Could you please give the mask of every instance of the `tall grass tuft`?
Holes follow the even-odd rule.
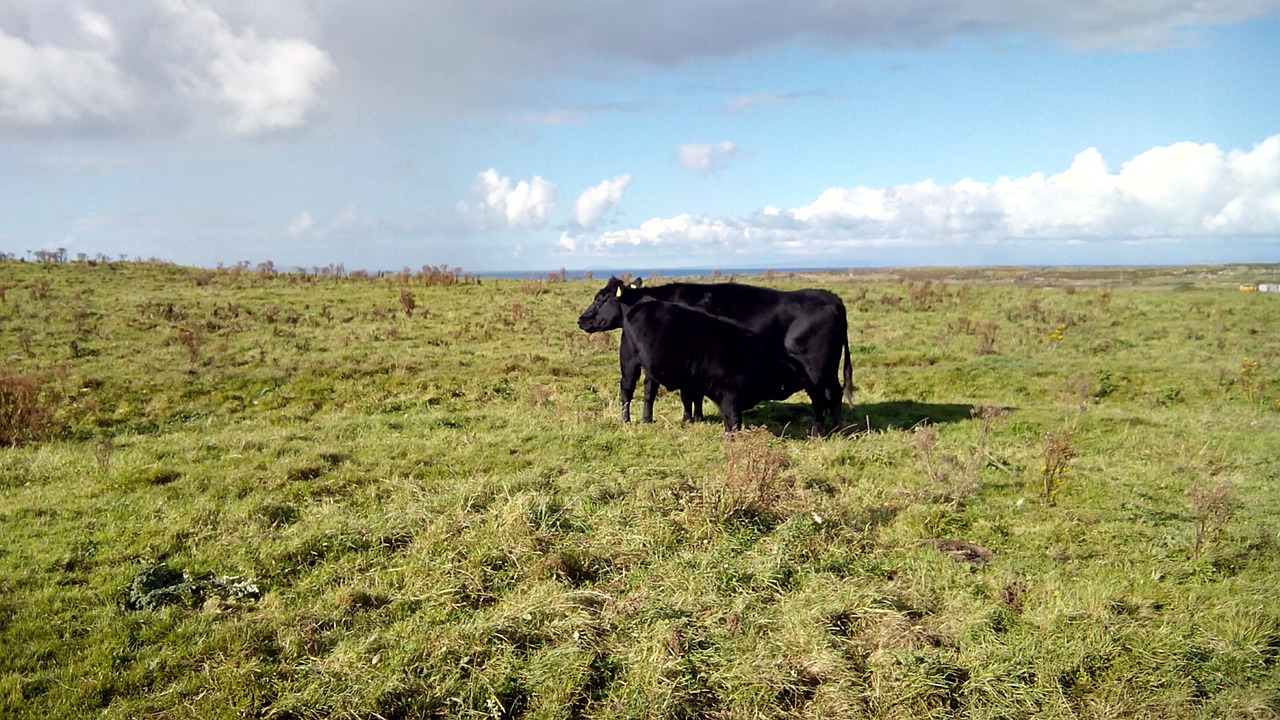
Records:
[[[1199,483],[1195,483],[1188,488],[1186,493],[1190,500],[1195,522],[1192,550],[1192,558],[1198,560],[1207,542],[1220,537],[1224,534],[1226,527],[1238,508],[1238,502],[1230,485],[1226,483],[1218,483],[1210,487]]]
[[[1043,462],[1041,469],[1041,492],[1044,503],[1051,507],[1056,505],[1058,493],[1066,483],[1070,472],[1070,463],[1076,452],[1073,442],[1075,431],[1069,428],[1064,428],[1046,433],[1041,438]]]
[[[0,447],[15,446],[25,443],[38,441],[49,437],[54,427],[59,398],[55,389],[45,376],[34,373],[17,373],[0,367]]]
[[[721,520],[751,524],[768,525],[778,520],[785,511],[784,506],[791,494],[792,487],[783,474],[791,466],[787,452],[773,435],[764,427],[754,427],[739,432],[727,434],[723,443],[724,463],[724,477],[722,485],[709,489],[707,500],[714,517]]]

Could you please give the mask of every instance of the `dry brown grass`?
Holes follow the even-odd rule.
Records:
[[[57,403],[56,393],[43,376],[32,373],[15,373],[0,367],[0,447],[16,446],[23,443],[45,439],[51,432],[54,426]]]

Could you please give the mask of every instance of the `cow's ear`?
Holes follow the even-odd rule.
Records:
[[[642,278],[637,278],[629,285],[633,289],[638,289],[641,287],[643,280]]]

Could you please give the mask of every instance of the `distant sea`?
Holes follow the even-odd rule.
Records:
[[[567,279],[581,279],[589,272],[593,278],[604,279],[614,275],[620,275],[630,272],[633,276],[648,277],[706,277],[717,271],[722,278],[732,275],[760,275],[770,271],[778,273],[832,272],[861,267],[856,265],[835,267],[811,267],[805,268],[783,267],[703,268],[659,268],[642,271],[635,268],[629,269],[588,269],[564,271]],[[542,271],[505,271],[471,272],[472,277],[491,278],[537,279],[559,274],[561,270],[546,270]]]

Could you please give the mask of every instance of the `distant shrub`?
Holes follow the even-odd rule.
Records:
[[[983,321],[975,327],[976,343],[974,352],[977,356],[996,354],[995,345],[995,340],[997,335],[998,327],[994,321]]]
[[[945,282],[934,283],[932,279],[926,279],[923,283],[917,286],[914,282],[907,282],[908,297],[913,310],[920,311],[927,311],[932,309],[937,305],[944,303],[947,297],[947,287]]]
[[[437,266],[423,265],[417,277],[426,285],[443,285],[448,286],[458,284],[463,276],[461,267],[449,267],[446,263]],[[464,279],[470,282],[471,278],[468,273]]]
[[[406,289],[400,289],[399,298],[401,305],[404,310],[407,317],[412,317],[414,310],[417,305],[415,297],[413,293]]]
[[[199,362],[201,353],[205,340],[204,326],[194,323],[187,326],[174,326],[175,339],[187,350],[189,364],[193,367]]]
[[[44,439],[53,429],[57,400],[56,393],[46,385],[45,379],[35,374],[11,372],[0,367],[0,447],[16,446],[22,443]]]
[[[27,286],[28,293],[31,300],[35,301],[46,302],[50,299],[51,283],[47,278],[42,278]]]
[[[533,296],[542,295],[548,291],[547,281],[529,278],[520,281],[518,288],[520,293]]]

